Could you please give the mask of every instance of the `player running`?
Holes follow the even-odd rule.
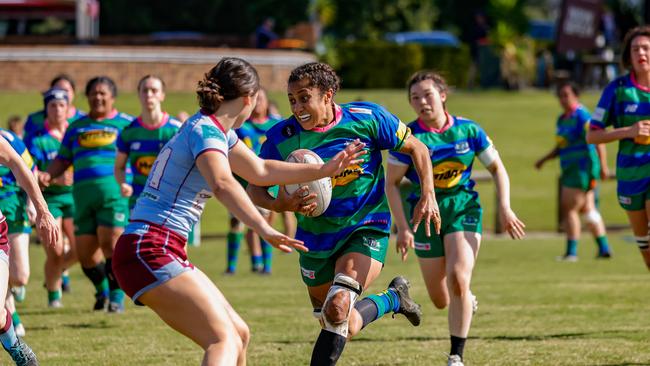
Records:
[[[475,304],[475,299],[470,290],[470,281],[480,245],[482,229],[482,211],[477,194],[473,189],[474,183],[470,178],[475,156],[488,170],[495,180],[501,222],[512,238],[517,239],[524,237],[524,225],[510,208],[510,185],[506,170],[493,144],[481,127],[471,120],[451,115],[446,111],[447,85],[441,75],[428,71],[420,71],[413,75],[408,83],[408,94],[410,105],[419,117],[408,125],[414,136],[428,147],[433,168],[435,183],[435,191],[439,201],[442,223],[439,235],[428,236],[422,228],[411,230],[404,212],[399,190],[400,183],[405,176],[417,187],[431,182],[424,182],[416,172],[412,158],[400,152],[390,152],[386,184],[387,194],[398,229],[397,249],[404,261],[407,257],[408,250],[414,248],[430,298],[437,308],[443,309],[449,305],[448,318],[451,346],[448,362],[450,366],[463,366],[463,350],[468,334]],[[416,188],[407,200],[411,205],[414,218],[418,208],[415,204],[421,198]]]
[[[56,222],[48,210],[47,205],[39,189],[35,178],[23,159],[6,139],[0,138],[0,166],[11,171],[18,186],[22,188],[33,203],[36,212],[35,221],[37,231],[47,246],[56,246],[59,242],[59,232]],[[29,346],[20,339],[13,324],[10,310],[6,308],[5,298],[7,294],[10,274],[9,254],[11,245],[8,235],[8,224],[7,219],[0,210],[0,342],[17,366],[37,366],[38,362],[34,353]],[[3,202],[8,198],[4,197]]]
[[[650,270],[650,247],[648,241],[648,229],[650,213],[650,119],[648,119],[650,108],[650,26],[642,26],[631,29],[625,36],[621,56],[622,66],[630,72],[614,80],[606,87],[591,118],[589,130],[586,139],[588,143],[597,144],[619,141],[616,167],[617,191],[619,203],[626,212],[641,254],[648,269]]]
[[[268,115],[268,101],[266,93],[264,89],[260,89],[257,94],[257,99],[255,107],[249,118],[245,121],[241,127],[236,129],[235,131],[239,139],[257,155],[259,155],[261,146],[266,139],[266,133],[272,126],[276,124],[279,120]],[[251,267],[254,272],[265,274],[271,274],[272,251],[272,247],[262,239],[252,230],[248,229],[246,233],[246,240],[251,257]],[[244,225],[235,217],[230,214],[230,229],[227,238],[227,266],[226,273],[231,274],[236,273],[238,254],[241,241],[243,237]],[[260,207],[257,207],[269,224],[272,224],[273,216],[273,212]],[[246,186],[247,182],[240,180],[242,185]],[[291,236],[288,232],[284,233]]]
[[[86,114],[78,109],[72,104],[75,94],[75,84],[73,79],[64,73],[53,78],[50,84],[50,88],[57,88],[65,90],[67,92],[69,101],[69,107],[67,113],[67,118],[70,123],[86,115]],[[33,138],[44,132],[44,122],[46,118],[46,111],[43,109],[30,114],[28,116],[25,122],[24,131],[24,139],[27,144]]]
[[[577,246],[581,231],[580,214],[581,213],[595,239],[598,246],[597,258],[610,258],[611,256],[603,220],[596,206],[597,186],[597,179],[606,180],[609,174],[607,167],[606,150],[604,144],[594,145],[586,143],[585,138],[591,113],[579,102],[579,89],[573,82],[558,84],[557,89],[557,96],[564,111],[557,119],[556,136],[557,143],[555,148],[535,163],[536,169],[541,169],[544,163],[559,156],[561,171],[560,181],[561,187],[561,208],[564,219],[564,229],[567,236],[566,253],[557,259],[568,261],[577,261]]]
[[[305,216],[315,209],[315,203],[308,204],[315,194],[300,197],[307,191],[304,186],[289,197],[282,186],[276,199],[269,195],[265,187],[249,186],[248,191],[256,204],[278,212],[287,211],[299,212],[296,238],[304,242],[309,252],[300,252],[300,266],[303,282],[307,285],[315,316],[319,319],[323,328],[314,346],[311,365],[332,365],[336,363],[349,337],[353,336],[370,323],[390,312],[404,314],[413,325],[420,325],[420,308],[408,295],[409,282],[400,276],[392,280],[384,292],[355,301],[380,274],[387,250],[391,219],[384,191],[384,173],[382,165],[382,150],[394,150],[412,156],[418,173],[426,183],[422,185],[422,194],[415,211],[414,228],[421,226],[429,234],[431,220],[438,231],[439,225],[439,214],[435,198],[430,160],[425,146],[410,135],[410,130],[396,117],[380,106],[372,103],[362,102],[339,105],[334,102],[334,97],[339,88],[339,78],[328,64],[320,63],[309,63],[292,70],[288,82],[288,96],[293,116],[270,129],[260,155],[264,159],[285,160],[292,151],[303,148],[312,150],[326,161],[347,144],[356,139],[365,143],[367,152],[363,161],[332,177],[332,199],[328,208],[320,217]]]
[[[166,144],[156,160],[140,198],[133,210],[130,222],[117,244],[113,265],[115,274],[120,284],[135,303],[150,307],[172,328],[185,335],[202,347],[204,351],[203,365],[244,365],[246,361],[246,349],[250,335],[248,327],[209,278],[186,259],[185,244],[191,227],[198,221],[208,199],[214,195],[234,214],[276,248],[290,253],[292,248],[306,250],[300,241],[288,237],[271,228],[250,201],[241,185],[233,178],[233,172],[250,182],[265,185],[314,180],[340,172],[350,164],[357,163],[363,144],[355,143],[339,153],[330,163],[323,165],[288,164],[261,160],[244,144],[239,143],[233,128],[239,127],[250,114],[255,105],[259,82],[256,70],[246,61],[236,58],[223,58],[198,84],[197,93],[201,110],[187,120],[176,135]]]
[[[134,120],[131,116],[119,112],[113,107],[117,93],[117,89],[112,79],[100,75],[88,81],[86,91],[90,109],[89,115],[74,122],[69,126],[64,136],[57,156],[45,173],[38,176],[44,187],[50,186],[51,181],[64,173],[71,165],[74,169],[73,197],[75,202],[75,235],[78,257],[84,273],[96,287],[94,310],[105,310],[108,301],[108,312],[124,312],[124,295],[111,272],[111,260],[114,246],[128,219],[128,201],[120,195],[120,188],[113,176],[116,152],[116,141],[121,131]],[[99,247],[106,259],[106,263],[97,260],[95,253]]]
[[[161,104],[165,98],[165,86],[163,80],[156,76],[147,75],[139,81],[137,90],[141,107],[141,115],[120,133],[116,143],[118,152],[115,160],[114,173],[121,192],[122,196],[129,198],[129,209],[133,208],[146,183],[147,177],[158,154],[164,145],[171,139],[181,126],[181,122],[162,110]],[[131,165],[133,172],[133,183],[129,184],[126,179],[126,173],[127,161]]]
[[[10,290],[7,295],[5,304],[10,311],[17,334],[21,337],[25,335],[25,329],[14,302],[23,302],[26,294],[26,286],[29,280],[30,274],[29,249],[29,235],[31,231],[30,217],[33,219],[33,205],[18,184],[16,178],[8,167],[0,166],[0,209],[5,215],[7,226],[8,241],[12,249],[9,258],[9,280]],[[19,154],[29,169],[34,170],[33,160],[22,140],[16,134],[4,129],[0,129],[1,138],[8,142],[13,149]]]

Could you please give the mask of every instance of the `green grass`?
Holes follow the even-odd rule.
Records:
[[[634,246],[618,234],[611,237],[615,257],[610,261],[594,260],[595,246],[590,238],[583,238],[580,249],[581,260],[576,263],[557,263],[553,257],[562,252],[563,242],[561,236],[515,242],[503,239],[484,240],[471,288],[481,301],[466,348],[467,365],[650,365],[649,331],[647,311],[647,273]],[[93,302],[91,286],[76,266],[72,271],[73,293],[64,296],[64,309],[52,310],[47,308],[42,272],[43,248],[31,246],[32,275],[25,302],[18,305],[27,330],[26,341],[35,349],[43,365],[198,365],[203,351],[187,339],[171,330],[148,309],[127,304],[127,312],[121,316],[90,312]],[[189,256],[217,285],[253,330],[248,359],[250,365],[304,365],[308,363],[312,345],[320,329],[312,314],[306,290],[298,275],[297,256],[275,253],[274,274],[270,278],[249,274],[249,263],[245,252],[240,255],[240,273],[232,277],[221,276],[225,266],[225,246],[223,240],[207,240],[200,248],[190,248]],[[412,280],[412,295],[423,305],[424,318],[420,327],[411,327],[404,318],[387,316],[371,325],[346,347],[339,365],[443,365],[446,361],[444,353],[449,351],[446,312],[435,309],[428,298],[414,258],[402,264],[391,250],[383,274],[365,293],[380,291],[395,274],[403,274]],[[8,364],[7,356],[0,351],[0,364]]]
[[[454,93],[449,97],[448,107],[451,113],[461,115],[478,121],[494,141],[505,163],[511,178],[512,188],[512,208],[527,225],[529,230],[556,230],[558,163],[549,163],[541,172],[532,168],[535,161],[553,147],[555,119],[560,112],[558,104],[551,93],[540,91],[525,91],[517,93],[491,91],[487,92],[464,92]],[[373,91],[344,91],[336,98],[341,103],[359,98],[383,104],[405,122],[413,120],[414,116],[406,100],[405,92],[400,90],[377,90]],[[38,93],[0,93],[0,123],[4,124],[10,114],[26,115],[40,107],[41,103]],[[607,223],[621,225],[627,222],[623,210],[617,205],[614,182],[605,182],[601,187],[601,211]],[[218,234],[227,230],[227,216],[222,206],[215,200],[210,200],[203,218],[203,233]],[[494,188],[492,182],[482,182],[477,185],[485,211],[484,227],[488,230],[494,229]],[[173,114],[181,110],[192,112],[197,109],[194,94],[171,93],[167,97],[165,108]],[[140,113],[135,93],[125,93],[118,96],[117,107],[122,111],[134,114]],[[277,101],[283,115],[289,115],[289,109],[284,93],[272,93],[271,98]],[[584,104],[593,109],[599,95],[587,92],[583,98]],[[616,144],[608,144],[610,166],[613,171]],[[77,102],[77,106],[87,106],[84,100]],[[480,163],[476,163],[476,170],[482,170]]]

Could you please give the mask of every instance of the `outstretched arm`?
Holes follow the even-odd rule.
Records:
[[[229,152],[230,165],[235,173],[250,183],[260,186],[269,186],[283,184],[297,184],[337,175],[350,165],[362,162],[361,156],[366,153],[363,149],[365,145],[356,139],[325,164],[308,164],[288,163],[283,161],[262,159],[255,155],[248,147],[240,143],[235,145]]]
[[[631,126],[606,129],[589,129],[587,132],[586,139],[587,143],[594,144],[608,143],[614,141],[629,138],[646,138],[650,137],[650,120],[642,120]]]
[[[289,237],[273,229],[261,215],[246,194],[242,186],[236,181],[231,172],[228,160],[223,154],[217,151],[209,150],[200,154],[196,159],[196,163],[199,170],[218,200],[222,202],[226,207],[232,213],[246,225],[250,227],[269,243],[280,250],[287,252],[292,252],[292,247],[303,251],[308,251],[302,242]]]

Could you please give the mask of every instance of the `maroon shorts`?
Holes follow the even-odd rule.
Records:
[[[118,240],[113,254],[112,263],[113,272],[121,288],[138,305],[143,305],[136,299],[147,291],[187,271],[195,269],[193,265],[187,260],[187,254],[185,250],[186,238],[162,226],[143,222],[131,222]]]
[[[8,225],[5,218],[3,216],[0,220],[2,220],[0,223],[0,260],[5,261],[8,265],[9,261],[9,249],[10,251],[8,236]]]

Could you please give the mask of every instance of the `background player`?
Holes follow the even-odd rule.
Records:
[[[390,312],[404,313],[414,326],[420,323],[420,308],[408,295],[408,281],[401,276],[394,278],[384,292],[369,296],[355,303],[356,298],[380,275],[387,249],[391,218],[384,192],[384,173],[382,165],[382,150],[398,150],[413,157],[417,171],[426,183],[422,185],[422,199],[418,202],[414,219],[415,229],[422,222],[428,235],[430,220],[434,221],[437,230],[439,226],[439,215],[433,189],[433,177],[426,147],[410,135],[409,128],[378,104],[363,102],[339,105],[334,102],[334,96],[339,89],[340,81],[333,69],[325,63],[308,63],[291,71],[288,83],[288,94],[293,116],[268,130],[266,143],[262,146],[261,157],[267,159],[285,160],[292,151],[302,148],[311,149],[326,162],[338,150],[356,139],[364,143],[367,151],[364,161],[333,177],[332,199],[328,209],[318,217],[305,216],[315,209],[315,203],[308,204],[313,194],[302,197],[306,192],[304,186],[289,197],[282,187],[275,199],[262,187],[250,185],[248,191],[256,204],[278,212],[291,211],[299,212],[296,238],[305,242],[310,252],[300,252],[300,264],[303,282],[307,285],[314,312],[323,328],[313,348],[311,365],[332,365],[336,363],[349,336],[353,336],[369,323]]]
[[[122,196],[129,198],[129,208],[132,209],[143,188],[156,157],[164,145],[171,139],[181,126],[181,122],[162,110],[161,104],[165,98],[165,84],[158,76],[147,75],[139,81],[137,90],[141,108],[141,114],[127,127],[119,134],[116,145],[118,150],[115,162],[114,172],[116,181],[119,185]],[[133,171],[132,184],[128,183],[126,179],[127,161]]]
[[[73,197],[76,204],[74,222],[78,257],[84,273],[96,287],[94,310],[104,310],[108,301],[108,312],[123,312],[124,296],[111,272],[111,259],[114,246],[128,220],[128,201],[120,195],[120,188],[113,176],[116,152],[116,141],[120,132],[133,121],[133,117],[117,111],[113,108],[118,89],[111,78],[100,76],[87,81],[86,92],[90,109],[89,115],[74,122],[67,129],[57,156],[44,174],[38,175],[43,186],[49,186],[51,180],[63,174],[71,165],[74,169]],[[99,247],[106,259],[106,265],[96,260],[95,253]]]
[[[567,242],[565,254],[560,259],[570,261],[577,261],[577,244],[581,233],[580,212],[598,244],[597,258],[609,258],[611,254],[609,249],[604,222],[596,206],[597,186],[597,179],[607,179],[609,173],[607,167],[606,151],[605,146],[601,144],[597,145],[587,144],[585,139],[589,121],[591,117],[589,112],[579,101],[579,89],[575,83],[560,83],[556,89],[558,99],[563,109],[563,113],[557,118],[556,137],[557,143],[555,148],[535,163],[535,168],[540,169],[546,161],[559,156],[561,171],[560,181],[561,187],[561,208],[564,219],[564,229],[567,236]]]
[[[421,271],[430,297],[436,308],[443,309],[449,305],[448,318],[451,347],[447,365],[462,366],[463,351],[471,323],[475,299],[470,290],[470,281],[480,245],[482,229],[482,211],[477,194],[473,189],[474,183],[470,178],[474,159],[476,156],[492,175],[495,181],[502,223],[512,238],[517,239],[524,237],[524,225],[510,208],[510,185],[506,170],[493,144],[479,125],[471,120],[450,115],[446,108],[448,86],[442,76],[430,71],[420,71],[412,76],[408,83],[408,94],[410,105],[419,117],[408,125],[414,136],[428,147],[433,168],[436,197],[439,201],[442,225],[439,235],[428,236],[422,228],[411,230],[405,217],[399,190],[400,183],[405,176],[414,183],[416,190],[408,199],[414,211],[420,196],[417,187],[426,184],[415,171],[413,158],[400,152],[391,151],[386,182],[387,194],[398,229],[397,249],[406,261],[408,248],[414,248],[419,260]]]
[[[258,73],[248,62],[237,58],[223,58],[198,84],[197,93],[201,110],[186,121],[173,139],[166,145],[157,158],[144,190],[133,211],[131,221],[119,241],[115,252],[114,271],[121,285],[136,304],[144,304],[152,309],[171,327],[190,338],[204,349],[203,365],[244,365],[246,361],[246,349],[250,335],[247,325],[207,276],[188,261],[185,245],[190,228],[198,221],[207,200],[214,195],[233,213],[275,247],[287,252],[292,248],[305,249],[300,242],[275,231],[259,213],[233,176],[233,172],[250,182],[265,184],[293,183],[313,180],[341,172],[348,164],[353,163],[360,152],[357,145],[351,145],[326,165],[289,164],[261,160],[247,147],[239,143],[233,128],[239,127],[250,114],[254,106],[259,85]]]
[[[648,243],[648,230],[650,211],[650,160],[646,157],[650,156],[650,120],[647,119],[650,106],[650,26],[642,26],[630,30],[625,36],[621,56],[622,66],[630,72],[614,80],[605,88],[590,121],[590,127],[586,139],[588,143],[597,144],[618,141],[618,150],[616,172],[618,201],[625,210],[646,266],[650,271],[650,247]]]
[[[9,169],[14,176],[18,186],[22,188],[33,203],[35,210],[35,222],[37,231],[47,246],[56,246],[59,242],[59,232],[54,219],[48,210],[47,205],[39,189],[35,178],[24,160],[5,139],[0,138],[0,166],[4,169]],[[9,272],[9,256],[10,246],[8,238],[8,223],[0,210],[0,343],[18,366],[36,366],[38,362],[35,355],[29,346],[20,340],[12,321],[11,312],[6,306],[5,297],[8,292]]]

